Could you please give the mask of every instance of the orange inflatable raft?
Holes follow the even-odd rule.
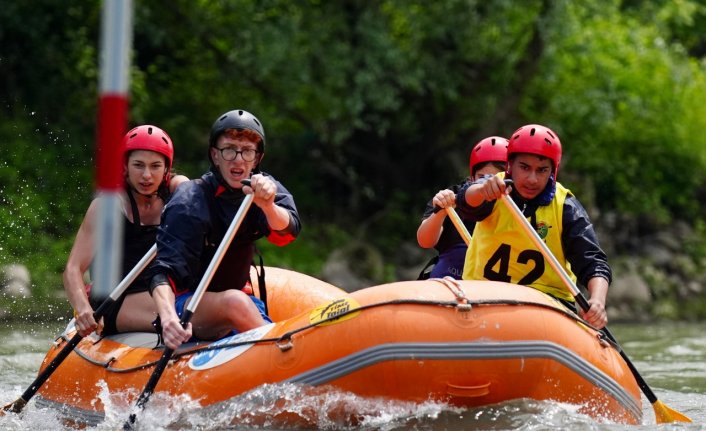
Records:
[[[291,382],[306,385],[327,385],[360,395],[411,401],[439,400],[460,406],[479,406],[522,398],[579,404],[579,411],[602,421],[637,424],[643,419],[639,386],[614,346],[599,338],[598,333],[544,294],[527,287],[495,282],[437,279],[391,283],[368,288],[349,294],[317,279],[291,271],[267,267],[268,302],[274,323],[211,343],[185,345],[174,354],[175,361],[168,366],[154,391],[186,395],[205,406],[215,406],[266,383]],[[154,334],[123,334],[99,339],[85,338],[37,393],[37,404],[60,409],[74,420],[94,425],[104,418],[100,381],[111,393],[124,392],[132,404],[146,383],[162,351]],[[69,329],[47,355],[42,366],[48,363],[73,333]]]

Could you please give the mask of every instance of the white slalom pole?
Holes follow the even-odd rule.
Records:
[[[102,12],[100,87],[97,142],[96,182],[99,199],[98,216],[94,250],[96,250],[93,271],[93,287],[90,294],[96,299],[101,300],[107,297],[118,281],[123,250],[122,243],[123,224],[120,215],[120,194],[123,186],[122,139],[127,127],[129,75],[129,57],[132,44],[132,0],[104,0]]]

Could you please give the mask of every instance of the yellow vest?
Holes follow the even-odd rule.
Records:
[[[560,278],[545,260],[542,254],[534,245],[514,219],[511,213],[502,202],[496,201],[491,214],[483,220],[477,223],[466,255],[463,275],[463,279],[500,281],[531,286],[552,296],[574,302],[573,297]],[[570,191],[557,182],[555,196],[549,205],[539,207],[536,212],[537,232],[575,283],[576,279],[564,254],[561,242],[563,208],[566,197],[572,195]]]

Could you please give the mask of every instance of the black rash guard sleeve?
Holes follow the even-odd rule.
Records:
[[[600,246],[595,231],[586,211],[579,201],[574,196],[568,196],[563,206],[562,243],[564,253],[578,281],[585,288],[592,277],[604,277],[610,285],[612,278],[612,272],[606,255]]]

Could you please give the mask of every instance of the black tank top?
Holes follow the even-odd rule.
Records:
[[[130,190],[127,193],[130,201],[133,218],[132,222],[125,216],[125,229],[124,233],[122,278],[126,276],[145,255],[155,243],[159,225],[150,225],[142,226],[140,220],[139,211],[135,200]],[[145,291],[149,291],[149,281],[146,276],[147,271],[142,271],[142,274],[128,287],[127,292],[133,293]]]
[[[158,228],[158,225],[141,226],[139,212],[136,202],[129,188],[127,192],[130,201],[133,218],[132,223],[126,216],[124,225],[123,262],[121,276],[121,280],[128,274],[149,250],[155,242]],[[124,298],[126,293],[137,293],[149,290],[149,279],[147,275],[147,271],[143,271],[129,287],[121,297]],[[105,314],[107,328],[111,333],[115,333],[115,319],[119,309],[122,305],[122,298],[116,302],[116,304]],[[89,299],[91,306],[95,309],[99,307],[103,301],[90,296]]]

